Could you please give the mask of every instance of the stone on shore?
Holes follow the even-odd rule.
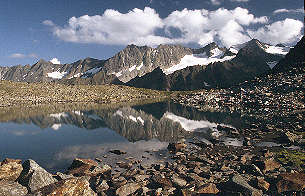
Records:
[[[303,173],[284,173],[282,174],[278,177],[282,179],[276,184],[279,193],[291,191],[304,191],[305,187],[305,174]]]
[[[19,160],[9,159],[7,158],[3,160],[3,161],[0,165],[0,180],[14,181],[18,178],[21,173],[23,169],[21,162],[21,160],[17,159]]]
[[[1,180],[0,183],[0,195],[3,196],[23,196],[27,194],[28,192],[27,188],[21,185],[16,182],[9,181],[3,180]]]
[[[74,177],[68,179],[57,182],[41,188],[33,193],[33,196],[51,196],[55,195],[74,196],[97,196],[97,194],[91,189],[88,181],[86,177]]]
[[[99,174],[111,171],[111,167],[107,165],[101,165],[96,162],[96,161],[89,159],[83,159],[78,158],[74,159],[71,165],[68,169],[67,174],[77,176],[95,176]]]
[[[116,195],[120,196],[124,196],[129,195],[134,193],[139,189],[142,187],[137,183],[129,183],[127,184],[126,184],[122,186],[116,190]]]
[[[18,179],[18,182],[22,185],[26,187],[31,191],[29,192],[33,192],[43,187],[54,183],[58,181],[54,178],[53,179],[53,175],[49,173],[44,169],[37,164],[34,160],[26,160],[23,164],[23,170],[20,175]]]

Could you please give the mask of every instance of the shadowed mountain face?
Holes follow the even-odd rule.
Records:
[[[7,67],[0,67],[0,79],[27,82],[49,82],[51,81],[68,84],[121,84],[131,86],[162,90],[189,90],[218,87],[226,87],[254,77],[267,72],[286,54],[287,47],[281,46],[272,46],[262,43],[257,40],[252,40],[241,45],[232,47],[230,49],[218,47],[214,42],[200,49],[192,49],[177,45],[161,45],[156,48],[141,46],[130,45],[112,57],[106,60],[100,60],[88,58],[75,62],[71,64],[57,65],[41,60],[34,65]]]
[[[296,67],[300,68],[304,67],[305,57],[305,52],[304,54],[305,48],[305,39],[304,35],[300,41],[299,41],[295,47],[291,49],[284,59],[281,60],[274,68],[274,70],[275,72],[280,71],[286,71],[292,68],[292,67]]]

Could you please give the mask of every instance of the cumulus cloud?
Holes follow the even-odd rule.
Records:
[[[136,8],[126,13],[121,13],[115,10],[108,9],[101,15],[90,16],[86,15],[78,17],[72,17],[65,26],[59,26],[48,20],[44,21],[43,24],[50,27],[54,35],[60,39],[68,42],[83,43],[93,43],[115,45],[124,45],[131,44],[155,46],[161,44],[190,44],[194,43],[203,46],[214,41],[218,42],[222,45],[228,47],[232,45],[242,43],[251,39],[248,33],[251,24],[265,24],[269,22],[267,16],[256,17],[246,9],[238,7],[234,9],[230,10],[222,8],[213,11],[205,10],[190,10],[186,9],[174,11],[164,18],[160,18],[159,14],[152,8],[146,7],[143,10]]]
[[[56,58],[54,58],[49,61],[53,64],[61,64],[59,60]]]
[[[255,31],[251,30],[248,30],[249,35],[252,37],[268,43],[275,44],[281,43],[286,44],[296,41],[301,36],[302,36],[303,23],[300,21],[292,19],[286,19],[284,20],[275,22],[271,24],[264,27],[262,27]]]
[[[13,58],[37,58],[37,55],[33,53],[31,54],[26,55],[28,54],[17,53],[13,53],[15,54],[12,54],[8,57]]]

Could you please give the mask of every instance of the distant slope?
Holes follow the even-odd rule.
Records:
[[[305,40],[304,35],[301,40],[297,43],[295,47],[291,49],[284,59],[283,59],[275,66],[273,70],[276,72],[289,70],[292,67],[304,67],[305,57]]]

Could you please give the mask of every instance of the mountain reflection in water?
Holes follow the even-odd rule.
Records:
[[[156,152],[149,154],[149,161],[154,161],[160,159],[160,152],[166,156],[166,148],[169,142],[177,141],[182,138],[203,138],[208,141],[216,137],[223,137],[224,143],[231,145],[224,133],[216,129],[218,124],[222,124],[239,129],[242,126],[239,114],[233,114],[206,112],[200,112],[193,108],[187,107],[169,102],[160,102],[160,103],[112,108],[85,109],[75,110],[44,112],[36,115],[28,111],[29,115],[25,114],[19,115],[24,110],[17,111],[15,117],[11,112],[9,118],[4,114],[0,114],[0,159],[8,158],[34,159],[43,166],[51,171],[60,170],[64,170],[71,162],[75,157],[88,158],[102,157],[103,155],[108,154],[111,149],[119,149],[127,152],[135,157],[140,156],[147,151]],[[239,138],[233,138],[234,141],[240,145],[241,142]]]

